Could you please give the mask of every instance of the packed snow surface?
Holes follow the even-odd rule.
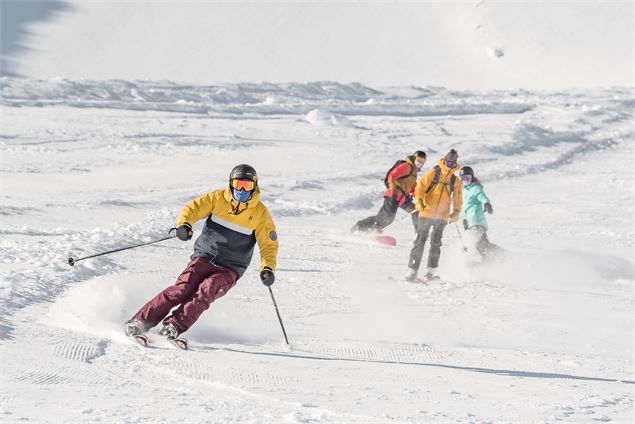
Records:
[[[633,422],[633,373],[634,194],[633,187],[633,94],[631,89],[473,92],[430,87],[370,88],[360,84],[319,83],[188,86],[167,82],[28,80],[0,79],[1,144],[0,335],[1,363],[0,422],[161,423],[203,422],[380,423]],[[82,261],[70,268],[66,260],[165,237],[185,203],[208,191],[225,186],[231,167],[246,162],[258,169],[263,200],[277,224],[281,249],[273,292],[292,345],[286,345],[268,292],[258,279],[257,253],[247,274],[186,333],[191,351],[176,350],[151,331],[152,348],[142,349],[123,336],[122,325],[146,301],[174,281],[187,262],[194,243],[173,240]],[[398,239],[397,247],[381,246],[348,231],[357,220],[376,213],[382,201],[383,176],[394,161],[420,149],[428,153],[427,171],[451,148],[458,149],[460,164],[473,166],[493,204],[488,237],[508,251],[506,262],[481,268],[466,261],[455,225],[446,227],[439,270],[442,280],[423,285],[403,282],[413,234],[410,221],[402,211],[385,233]]]

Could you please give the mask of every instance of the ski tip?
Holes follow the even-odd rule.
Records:
[[[186,339],[180,338],[178,339],[170,340],[171,343],[177,347],[182,350],[188,350],[188,342]]]
[[[140,345],[144,347],[147,347],[149,344],[149,340],[146,336],[142,335],[135,335],[131,337]]]

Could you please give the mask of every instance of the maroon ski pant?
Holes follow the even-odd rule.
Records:
[[[162,320],[164,324],[173,323],[180,333],[187,331],[206,309],[207,310],[212,302],[226,294],[235,284],[237,279],[237,274],[232,270],[212,265],[206,258],[198,257],[191,261],[177,279],[174,285],[168,287],[143,306],[132,319],[140,321],[146,329],[154,327]],[[178,305],[169,317],[170,310]]]

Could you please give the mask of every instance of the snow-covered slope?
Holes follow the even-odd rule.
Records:
[[[633,417],[633,212],[633,98],[631,90],[458,92],[437,88],[403,87],[380,89],[337,83],[189,86],[168,82],[4,80],[0,80],[1,117],[0,352],[2,356],[0,411],[3,422],[181,422],[185,415],[190,422],[392,423],[415,422],[631,422]],[[122,336],[121,325],[141,304],[173,281],[188,260],[193,242],[170,241],[67,265],[68,255],[82,256],[164,236],[186,201],[225,184],[230,167],[247,161],[258,169],[264,200],[277,224],[281,246],[274,292],[292,345],[286,348],[269,296],[253,267],[230,293],[213,305],[187,335],[192,351],[176,351],[151,332],[156,348],[143,350]],[[350,225],[379,209],[384,171],[397,159],[419,148],[429,152],[428,168],[451,147],[460,151],[459,163],[474,167],[494,205],[489,238],[509,250],[508,262],[483,270],[466,266],[456,228],[447,227],[439,271],[444,280],[426,286],[403,283],[412,236],[410,221],[401,213],[387,232],[399,240],[393,249],[349,235]]]

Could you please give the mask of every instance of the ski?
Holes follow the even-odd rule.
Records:
[[[440,280],[440,276],[434,276],[429,278],[423,277],[424,278],[418,277],[413,280],[408,279],[404,280],[409,283],[416,284],[426,284],[431,282],[434,281]]]
[[[140,334],[134,335],[127,336],[139,345],[143,347],[147,347],[150,345],[149,338],[145,335]],[[182,350],[188,350],[189,344],[187,340],[183,338],[178,338],[176,339],[168,340],[171,344],[178,348]]]
[[[138,335],[131,335],[127,337],[129,337],[135,341],[135,342],[144,347],[148,347],[149,343],[149,340],[147,336],[140,334],[136,334]]]
[[[170,343],[182,350],[188,350],[188,343],[187,339],[181,338],[177,338],[175,339],[167,339],[171,342]]]

